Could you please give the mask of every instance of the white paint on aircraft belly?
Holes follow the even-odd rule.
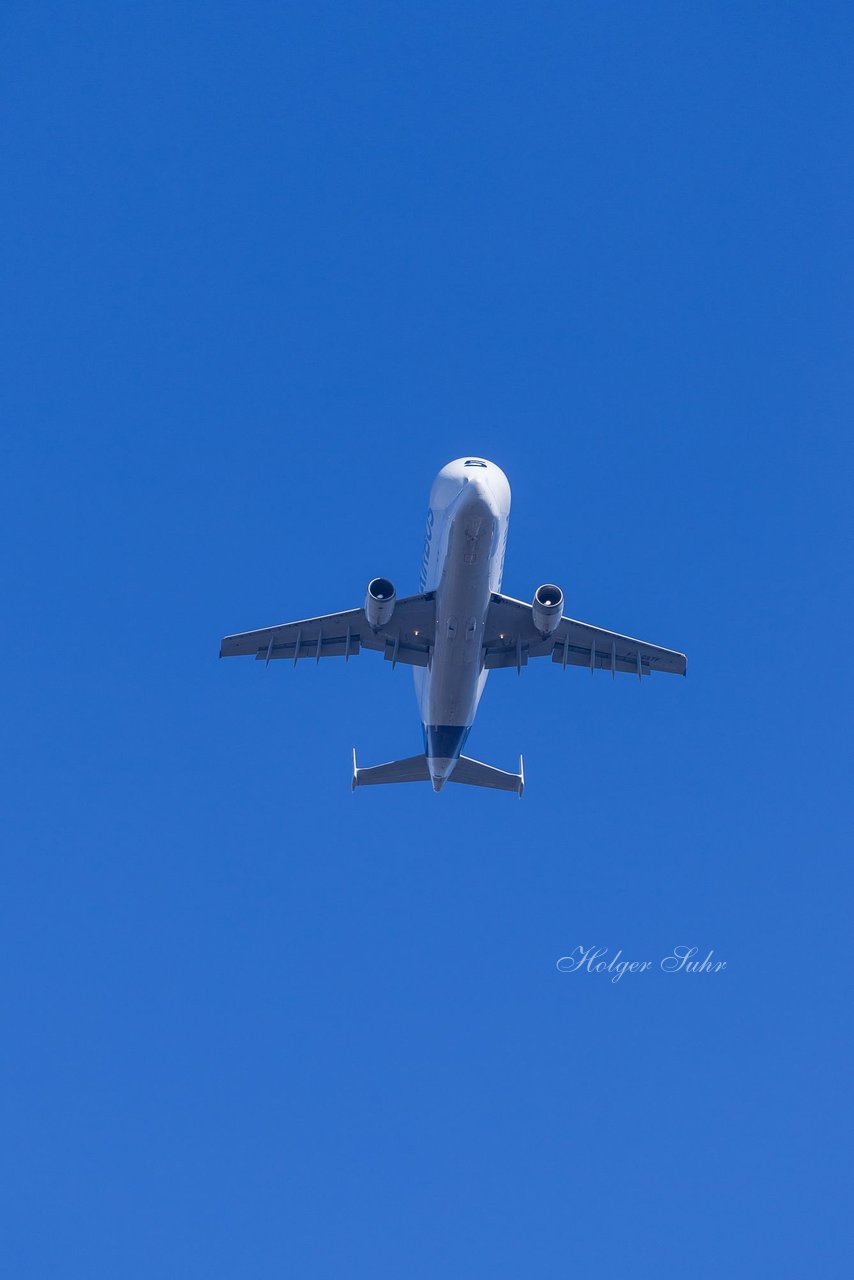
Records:
[[[500,590],[508,527],[507,515],[498,518],[481,507],[460,516],[464,522],[460,530],[455,527],[455,502],[447,509],[428,514],[428,544],[425,548],[423,578],[424,590],[436,590],[437,625],[436,640],[430,668],[414,668],[416,691],[423,724],[471,725],[489,673],[480,669],[484,627],[491,592]]]
[[[437,629],[431,669],[426,674],[421,702],[422,718],[426,724],[471,725],[485,683],[486,673],[480,670],[481,645],[494,567],[493,545],[500,549],[502,530],[496,529],[493,514],[484,508],[476,508],[471,512],[460,512],[441,540],[446,547],[441,576],[436,587]]]

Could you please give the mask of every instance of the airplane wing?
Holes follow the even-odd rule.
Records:
[[[563,616],[553,634],[544,639],[533,625],[531,605],[493,592],[488,610],[484,638],[484,668],[516,667],[518,671],[533,657],[549,657],[564,667],[569,665],[629,673],[642,677],[656,671],[686,675],[687,660],[684,654]]]
[[[362,648],[378,650],[394,665],[398,662],[426,667],[435,638],[435,592],[406,597],[396,601],[389,623],[375,632],[368,623],[363,608],[291,622],[225,637],[221,642],[220,657],[251,656],[263,661],[286,658],[296,660],[356,656]]]

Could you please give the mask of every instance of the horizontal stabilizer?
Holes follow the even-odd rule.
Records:
[[[522,756],[520,757],[518,774],[507,772],[461,755],[448,779],[449,782],[515,792],[521,797],[524,789],[524,772]]]
[[[356,753],[354,748],[353,755],[353,773],[352,788],[359,786],[422,781],[431,781],[426,758],[423,754],[371,767],[358,767],[356,761]]]
[[[360,786],[412,782],[431,781],[428,759],[423,754],[375,766],[360,768],[357,764],[354,748],[352,790]],[[520,757],[518,774],[507,772],[460,755],[447,781],[468,785],[514,792],[521,797],[524,789],[524,774],[522,757]]]

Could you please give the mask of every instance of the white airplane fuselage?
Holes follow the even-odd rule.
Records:
[[[500,591],[509,522],[511,499],[509,484],[501,468],[483,459],[468,458],[451,462],[439,472],[431,491],[421,575],[421,590],[436,592],[436,620],[435,641],[429,667],[414,667],[414,676],[424,735],[425,754],[434,788],[438,791],[451,775],[468,736],[489,672],[481,669],[483,634],[491,593]]]

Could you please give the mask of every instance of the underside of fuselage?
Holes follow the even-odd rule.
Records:
[[[429,667],[415,670],[416,689],[422,716],[425,754],[434,789],[438,792],[453,773],[471,727],[488,673],[482,669],[482,641],[491,592],[500,588],[510,497],[507,481],[500,469],[481,460],[460,460],[441,471],[431,495],[425,586],[436,594],[436,631]]]

